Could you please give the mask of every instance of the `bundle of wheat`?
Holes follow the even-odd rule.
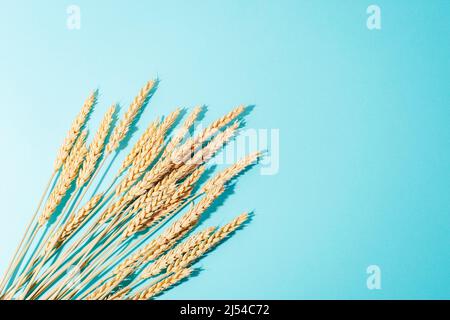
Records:
[[[198,232],[194,231],[202,215],[226,189],[232,179],[257,161],[261,153],[250,154],[201,184],[201,178],[210,159],[229,141],[236,135],[240,117],[246,108],[239,106],[192,137],[188,135],[202,111],[201,107],[195,107],[177,131],[171,133],[172,128],[182,115],[181,110],[177,109],[166,117],[152,122],[133,146],[115,175],[109,175],[112,162],[118,157],[112,153],[120,153],[130,133],[130,129],[156,89],[158,80],[147,81],[116,126],[117,105],[113,104],[106,112],[91,143],[87,144],[88,132],[85,127],[97,101],[98,92],[94,91],[88,98],[73,123],[57,155],[52,174],[42,197],[0,285],[1,299],[150,299],[190,276],[195,262],[247,221],[249,215],[245,212],[221,227],[210,227]],[[112,181],[106,186],[101,184],[108,175]]]

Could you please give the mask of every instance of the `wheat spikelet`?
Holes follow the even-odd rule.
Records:
[[[177,194],[185,193],[183,191],[191,188],[200,177],[204,171],[204,167],[202,166],[198,167],[196,171],[194,171],[195,167],[191,167],[183,166],[171,172],[161,180],[152,188],[148,191],[145,197],[141,197],[142,201],[138,202],[140,208],[149,212],[161,207],[162,206],[156,207],[158,202],[168,200],[168,197],[174,196]],[[186,180],[181,183],[177,183],[190,174],[193,173]]]
[[[233,136],[238,125],[236,123],[235,125],[227,129],[223,132],[217,135],[202,151],[198,153],[184,165],[175,169],[161,181],[156,184],[152,191],[147,193],[147,197],[142,197],[140,198],[142,202],[148,202],[153,195],[153,191],[156,191],[161,184],[165,182],[167,186],[171,186],[175,181],[183,178],[189,174],[202,162],[204,162],[210,158],[222,146]],[[187,192],[192,190],[193,185],[203,172],[203,168],[200,168],[197,173],[193,175],[190,179],[194,179],[194,181],[187,180],[185,184],[183,184],[174,197],[177,198],[181,196],[183,197]],[[147,178],[143,178],[145,180],[135,187],[141,187],[142,190],[147,190],[145,186],[142,186]],[[138,195],[142,193],[131,189],[130,194],[133,195]],[[141,202],[136,202],[135,210],[138,206],[142,206]],[[146,209],[148,214],[152,207]],[[167,214],[171,210],[166,210]],[[152,184],[148,184],[150,188]],[[191,187],[187,189],[189,185]]]
[[[90,144],[86,159],[80,172],[77,181],[77,187],[79,188],[85,184],[91,177],[91,176],[94,171],[98,161],[101,156],[105,142],[110,130],[111,125],[113,120],[113,116],[116,110],[116,106],[114,103],[108,110],[104,116],[97,132],[93,139],[92,143]]]
[[[65,224],[61,231],[55,234],[56,237],[57,238],[47,243],[52,246],[47,248],[47,251],[54,248],[58,248],[79,228],[90,214],[102,198],[103,194],[101,193],[91,198],[81,209],[79,209],[77,215],[71,215]]]
[[[137,156],[141,151],[145,145],[151,138],[155,133],[157,129],[159,124],[159,120],[155,120],[149,125],[145,131],[134,145],[132,149],[126,157],[122,163],[122,164],[119,170],[119,174],[120,174],[128,168],[134,161]]]
[[[70,153],[75,142],[81,131],[81,130],[87,119],[87,118],[96,102],[98,91],[94,91],[87,99],[84,104],[81,110],[77,116],[74,120],[71,127],[68,132],[66,137],[58,152],[57,157],[54,164],[54,172],[57,172],[62,166],[65,162]]]
[[[192,263],[198,259],[224,239],[231,233],[239,227],[248,219],[248,213],[243,213],[221,228],[210,236],[207,240],[199,242],[196,246],[187,251],[182,255],[174,257],[171,261],[167,261],[167,265],[166,272],[170,273],[188,266]]]
[[[149,80],[146,84],[141,90],[130,105],[123,118],[118,125],[114,130],[112,134],[109,142],[105,150],[105,154],[110,154],[119,147],[120,143],[126,136],[128,132],[131,125],[138,114],[140,110],[143,106],[149,94],[154,87],[157,82],[153,80]]]
[[[177,283],[186,278],[191,274],[192,270],[188,269],[182,269],[177,271],[173,274],[155,284],[149,288],[144,290],[133,297],[132,300],[148,300],[158,294],[166,290]]]
[[[187,240],[182,243],[178,245],[163,256],[158,259],[142,272],[141,277],[142,279],[146,279],[158,275],[177,259],[179,259],[208,239],[213,231],[214,231],[215,227],[210,227],[205,230],[191,236]]]
[[[87,134],[85,130],[80,136],[72,149],[62,170],[61,176],[47,200],[46,204],[42,213],[38,220],[39,225],[44,225],[54,212],[66,194],[76,177],[87,152],[87,149],[85,143],[85,139]]]
[[[134,253],[130,256],[127,258],[114,269],[113,274],[116,275],[120,275],[126,273],[130,273],[137,268],[139,264],[145,255],[146,250],[152,250],[153,243],[149,243],[143,248]]]

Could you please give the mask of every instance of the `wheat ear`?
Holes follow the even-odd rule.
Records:
[[[147,289],[145,289],[133,297],[132,300],[148,300],[153,297],[173,286],[190,275],[192,271],[191,269],[181,269],[164,279],[151,286]]]
[[[192,250],[208,239],[213,231],[214,231],[215,227],[210,227],[189,237],[187,240],[181,243],[151,264],[149,267],[142,272],[141,277],[142,279],[146,279],[160,274],[164,270],[174,262],[190,252]]]
[[[93,108],[96,103],[98,94],[98,90],[96,90],[88,97],[79,113],[73,122],[71,127],[68,132],[66,137],[58,152],[57,157],[54,164],[54,172],[58,171],[62,166],[65,162],[71,151],[88,117]]]
[[[91,177],[102,154],[106,139],[110,131],[113,119],[113,116],[116,111],[116,104],[113,104],[108,110],[105,114],[93,139],[89,147],[89,150],[86,156],[86,159],[80,172],[77,181],[77,187],[79,188],[85,184]]]
[[[107,145],[105,151],[107,155],[111,153],[118,148],[121,142],[126,136],[128,132],[130,127],[141,109],[144,105],[147,99],[149,94],[156,85],[156,80],[149,80],[146,84],[140,91],[131,104],[118,125],[114,130]]]
[[[230,234],[238,228],[248,219],[248,213],[243,213],[234,219],[230,222],[219,229],[204,241],[199,241],[196,246],[185,252],[175,256],[168,260],[165,265],[163,265],[168,273],[184,268],[188,266],[194,262],[214,247],[223,240]],[[158,274],[160,270],[152,270],[150,266],[150,270],[144,271],[143,276],[145,278],[152,275]]]
[[[119,170],[119,175],[127,169],[134,161],[141,151],[145,146],[149,140],[153,137],[157,129],[159,124],[159,120],[156,120],[151,123],[133,146],[132,150],[131,150],[123,161]]]
[[[48,244],[47,250],[56,249],[60,247],[66,240],[72,236],[88,217],[99,202],[104,194],[100,193],[91,198],[78,212],[76,215],[72,215],[62,228],[60,232],[55,233],[53,240],[49,241]]]
[[[107,300],[124,300],[126,296],[130,291],[130,288],[126,287],[124,288],[105,298]]]
[[[219,173],[209,180],[202,186],[201,191],[205,192],[213,187],[218,184],[222,184],[230,180],[251,165],[255,163],[262,154],[262,153],[258,151],[244,157],[234,164]]]
[[[185,137],[189,130],[194,124],[202,110],[202,107],[199,106],[194,108],[194,109],[187,118],[184,122],[182,126],[174,135],[170,140],[166,146],[163,153],[163,157],[169,156],[182,140]]]
[[[47,202],[41,215],[38,220],[40,226],[44,225],[50,218],[66,194],[76,177],[87,152],[87,149],[85,143],[87,133],[88,132],[84,131],[77,140],[69,156],[61,174],[61,176],[52,192],[49,196]]]
[[[195,150],[200,147],[206,141],[215,134],[222,128],[226,126],[239,116],[245,109],[244,106],[239,106],[228,113],[222,117],[215,121],[195,136],[189,139],[184,143],[182,147],[176,149],[169,155],[173,162],[178,163],[185,161],[187,156],[188,158],[194,149]]]

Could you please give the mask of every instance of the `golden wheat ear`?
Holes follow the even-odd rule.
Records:
[[[87,120],[95,105],[97,101],[98,95],[98,90],[94,90],[90,95],[85,102],[79,113],[73,122],[71,127],[68,132],[66,137],[58,152],[57,157],[54,164],[54,171],[57,172],[62,166],[65,162],[71,151]]]
[[[129,131],[130,127],[142,108],[145,104],[150,94],[156,87],[158,80],[149,80],[145,85],[140,91],[128,108],[124,115],[122,119],[114,130],[112,134],[109,142],[105,149],[106,154],[109,154],[116,150],[124,139]]]

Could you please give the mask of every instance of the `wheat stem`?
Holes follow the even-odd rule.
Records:
[[[0,293],[5,289],[7,289],[8,280],[11,274],[13,274],[20,265],[21,260],[22,260],[27,249],[21,251],[21,248],[24,243],[27,248],[27,244],[33,236],[34,230],[37,226],[35,221],[38,215],[41,206],[44,200],[45,196],[50,188],[51,183],[55,177],[56,173],[57,172],[53,172],[46,185],[39,201],[36,209],[30,221],[20,242],[18,246],[15,251],[14,255],[5,271],[5,273],[0,286]],[[33,224],[35,223],[32,233],[28,239],[28,234]]]

